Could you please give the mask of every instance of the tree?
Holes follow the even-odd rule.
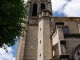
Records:
[[[22,26],[21,23],[27,23],[22,19],[26,17],[28,12],[27,13],[26,7],[27,7],[24,2],[24,0],[0,0],[0,47],[2,47],[4,43],[5,44],[8,46],[13,46],[17,40],[15,40],[16,36],[19,37],[20,37],[22,33],[21,32],[26,28]]]

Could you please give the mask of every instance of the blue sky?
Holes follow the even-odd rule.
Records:
[[[66,16],[69,17],[67,16],[72,17],[80,17],[80,0],[51,0],[52,2],[52,8],[53,16]],[[18,44],[17,42],[14,46],[10,47],[8,47],[8,53],[6,53],[1,47],[0,50],[0,60],[15,60],[17,50]]]

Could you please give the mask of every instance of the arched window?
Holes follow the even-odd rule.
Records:
[[[75,52],[75,60],[80,60],[80,47],[78,47],[78,48]]]
[[[80,56],[80,47],[77,51],[77,56]]]
[[[34,2],[33,7],[32,16],[37,16],[37,4],[35,3]]]
[[[80,44],[73,49],[73,54],[72,55],[74,59],[75,57],[75,60],[80,60]]]
[[[69,34],[70,33],[68,28],[66,27],[63,28],[63,33],[65,34]]]
[[[41,3],[41,10],[45,9],[45,4],[43,3]]]

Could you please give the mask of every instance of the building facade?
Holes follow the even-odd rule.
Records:
[[[27,22],[27,23],[23,25],[26,27],[27,31],[26,33],[25,31],[23,32],[24,36],[23,38],[21,35],[20,40],[18,46],[18,48],[16,60],[80,60],[80,18],[78,17],[56,17],[52,16],[52,13],[51,0],[28,0],[27,5],[28,3],[29,9],[28,7],[29,15],[26,20]]]

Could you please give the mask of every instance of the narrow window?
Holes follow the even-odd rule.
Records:
[[[66,27],[63,28],[63,33],[65,34],[69,34],[70,33],[68,28]]]
[[[32,16],[37,16],[37,4],[35,3],[34,2],[33,7]]]
[[[40,43],[41,45],[41,41],[40,39]]]
[[[41,59],[41,55],[40,53],[40,57]]]
[[[41,32],[41,27],[40,30]]]
[[[41,3],[41,10],[45,9],[45,4],[43,3]]]

